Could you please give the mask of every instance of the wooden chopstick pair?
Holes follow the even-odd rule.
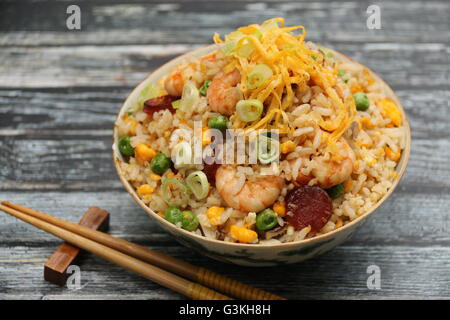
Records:
[[[203,268],[197,267],[188,263],[138,245],[102,232],[90,229],[11,202],[3,201],[0,206],[0,210],[56,236],[78,247],[139,274],[144,277],[193,299],[214,300],[230,299],[229,297],[208,288],[206,286],[241,299],[266,300],[279,300],[284,298],[228,278]]]

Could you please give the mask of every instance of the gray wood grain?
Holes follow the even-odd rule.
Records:
[[[33,87],[41,88],[46,87],[91,86],[102,87],[134,86],[141,81],[154,69],[176,56],[199,46],[183,45],[141,45],[125,46],[121,45],[96,47],[91,45],[78,47],[67,46],[51,47],[39,47],[32,50],[21,47],[8,47],[0,51],[0,83],[2,87],[10,88]],[[377,71],[388,83],[395,87],[411,87],[424,88],[449,86],[449,80],[448,76],[450,69],[449,57],[450,45],[441,43],[412,44],[382,43],[358,45],[353,44],[321,42],[365,64],[370,68]],[[201,45],[211,44],[211,40]]]
[[[67,1],[24,1],[1,3],[0,12],[0,200],[7,199],[75,222],[89,206],[96,205],[111,211],[111,234],[140,244],[292,299],[432,299],[450,299],[450,125],[450,6],[448,1],[381,1],[382,29],[369,31],[365,26],[366,8],[372,1],[219,1],[213,0],[168,2],[164,1],[78,1],[83,13],[82,31],[70,32],[66,30],[64,16]],[[292,266],[256,269],[228,265],[203,257],[180,245],[156,225],[125,191],[116,176],[111,157],[111,133],[115,115],[131,89],[161,64],[184,52],[210,43],[213,32],[225,33],[244,23],[256,23],[273,16],[285,16],[288,24],[304,24],[308,29],[308,38],[333,48],[367,65],[391,85],[403,103],[412,128],[413,142],[408,170],[394,194],[349,241],[323,256]],[[179,295],[89,254],[80,259],[83,289],[74,291],[46,283],[42,278],[43,263],[61,241],[1,212],[0,217],[0,299],[182,299]],[[368,266],[374,264],[381,268],[381,290],[369,290],[366,285]]]

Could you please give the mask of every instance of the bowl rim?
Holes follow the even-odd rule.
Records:
[[[206,237],[180,228],[169,222],[155,212],[140,199],[132,186],[124,177],[120,168],[119,161],[121,161],[117,155],[116,147],[118,134],[117,129],[117,122],[124,111],[128,101],[138,92],[140,87],[144,87],[144,83],[154,74],[160,72],[161,69],[166,68],[170,65],[174,65],[190,57],[197,57],[208,53],[217,48],[216,44],[203,46],[187,52],[168,61],[153,71],[130,92],[121,107],[114,122],[113,135],[112,154],[117,174],[125,188],[132,197],[149,216],[157,221],[165,227],[172,230],[176,233],[180,233],[188,237],[194,238],[201,242],[205,242],[221,246],[239,249],[269,249],[294,247],[319,242],[350,230],[373,214],[392,194],[401,180],[406,170],[410,158],[411,140],[411,134],[409,122],[403,106],[392,88],[375,73],[369,68],[339,52],[326,47],[325,48],[329,50],[342,59],[356,63],[368,69],[372,77],[383,85],[386,95],[395,101],[400,110],[406,133],[405,147],[396,169],[398,177],[390,188],[382,198],[365,213],[359,216],[354,220],[335,230],[303,240],[276,244],[249,244],[223,241]]]

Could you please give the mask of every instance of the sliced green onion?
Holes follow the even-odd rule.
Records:
[[[245,34],[239,31],[235,31],[230,33],[226,35],[225,36],[225,42],[227,42],[227,43],[231,41],[238,40],[245,36]]]
[[[231,41],[227,43],[222,47],[222,50],[225,56],[229,56],[229,55],[233,54],[236,47],[237,41]]]
[[[176,100],[172,102],[172,106],[174,109],[178,109],[180,107],[181,99],[177,99],[179,100]]]
[[[177,144],[174,149],[175,160],[174,163],[176,168],[179,168],[192,164],[192,151],[191,146],[188,142],[184,141],[182,141]]]
[[[260,30],[256,30],[252,35],[258,39],[259,40],[261,40],[263,36],[263,34]]]
[[[349,81],[349,77],[346,72],[347,71],[342,70],[338,70],[338,76],[342,78],[345,83],[347,83]]]
[[[250,99],[248,100],[240,100],[236,105],[236,109],[238,118],[244,122],[248,122],[256,120],[261,116],[263,110],[263,106],[262,102],[256,99]]]
[[[279,28],[279,26],[278,22],[274,20],[271,20],[267,22],[262,24],[260,30],[263,32],[267,31],[274,28]]]
[[[254,47],[252,43],[251,43],[247,40],[243,40],[243,42],[242,46],[238,49],[237,54],[242,57],[244,58],[248,58],[254,50]]]
[[[346,73],[346,71],[342,70],[338,70],[338,76],[340,77],[344,77]]]
[[[211,83],[211,80],[206,80],[203,84],[199,91],[200,95],[202,96],[206,96],[207,92],[207,90],[209,87]]]
[[[143,89],[140,93],[137,99],[137,103],[133,106],[127,109],[127,114],[130,115],[143,109],[144,103],[146,100],[157,97],[163,94],[161,88],[158,84],[154,83],[151,83]]]
[[[190,193],[188,187],[177,178],[166,178],[162,183],[162,190],[163,200],[170,206],[176,205],[177,206],[185,206],[188,202],[188,197]],[[181,193],[176,195],[175,196],[175,192]]]
[[[320,49],[326,57],[331,58],[335,55],[328,49],[323,47],[322,47]]]
[[[268,164],[273,162],[279,159],[280,153],[280,146],[279,141],[276,140],[265,135],[260,134],[258,138],[258,160],[259,160],[261,164]]]
[[[335,199],[340,197],[345,193],[345,189],[343,184],[339,184],[327,189],[325,189],[325,190],[332,199]]]
[[[195,171],[188,175],[186,179],[186,183],[194,195],[197,199],[197,200],[201,200],[207,197],[209,192],[209,183],[207,177],[205,173],[201,171]]]
[[[268,66],[264,64],[260,64],[256,66],[255,66],[248,76],[248,88],[250,89],[254,89],[258,87],[272,77],[273,73],[272,69]]]
[[[183,112],[185,112],[190,111],[193,105],[196,101],[199,96],[199,92],[194,83],[190,81],[189,81],[184,84],[181,100],[178,109]]]
[[[223,52],[227,56],[237,53],[240,57],[248,58],[254,50],[254,46],[247,40],[243,40],[244,42],[236,53],[236,47],[239,41],[244,37],[249,36],[242,33],[243,32],[236,31],[229,34],[225,36],[225,44],[222,48]],[[262,39],[262,33],[258,30],[251,35],[258,39]]]

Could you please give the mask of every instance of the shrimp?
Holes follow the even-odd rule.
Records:
[[[193,81],[198,88],[204,81],[204,80],[200,72],[197,71],[199,67],[195,64],[191,63],[184,66],[177,68],[169,74],[167,78],[165,79],[164,84],[165,89],[169,95],[177,97],[181,97],[182,95],[184,84],[188,81]]]
[[[245,212],[258,212],[272,205],[278,198],[284,184],[284,179],[280,177],[271,175],[256,177],[253,181],[248,181],[243,177],[238,177],[236,167],[222,165],[216,172],[216,188],[229,207]]]
[[[311,160],[314,164],[312,169],[309,175],[305,175],[300,172],[300,169],[295,181],[295,182],[302,185],[306,184],[311,180],[315,178],[319,186],[325,189],[344,182],[349,179],[352,173],[355,160],[355,153],[345,139],[339,139],[336,144],[339,150],[339,155],[341,159],[338,160],[334,159],[329,159],[323,156],[316,157]],[[289,161],[292,167],[293,162],[298,159],[294,159]],[[305,158],[302,158],[302,167],[305,162]]]
[[[169,95],[171,95],[177,97],[181,97],[184,84],[186,80],[182,71],[177,71],[172,73],[165,79],[164,84],[165,89]]]
[[[222,71],[216,74],[211,83],[207,91],[207,100],[210,107],[212,111],[220,113],[224,115],[231,115],[235,112],[236,104],[243,96],[241,90],[237,86],[240,82],[241,78],[240,73],[236,68],[231,72],[226,74]]]
[[[218,51],[214,51],[211,53],[201,58],[197,61],[193,61],[188,63],[182,64],[178,66],[172,70],[164,81],[164,87],[168,94],[177,97],[181,97],[184,85],[188,81],[193,81],[196,85],[198,89],[210,76],[211,69],[214,69],[222,64],[218,62]]]

